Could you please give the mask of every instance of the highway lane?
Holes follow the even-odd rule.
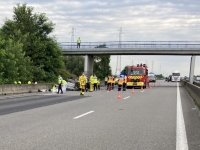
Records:
[[[16,112],[21,111],[42,107],[59,103],[61,103],[76,100],[78,100],[87,97],[81,97],[78,95],[70,96],[58,95],[54,93],[52,95],[51,93],[47,94],[42,94],[32,94],[20,97],[16,96],[8,96],[4,97],[7,99],[1,99],[0,102],[0,115],[2,115]]]
[[[0,99],[0,103],[8,109],[12,109],[8,105],[13,105],[12,101],[16,100],[22,107],[26,107],[30,104],[38,104],[37,106],[14,113],[5,113],[0,116],[0,149],[14,149],[18,150],[37,149],[59,149],[94,150],[107,149],[111,150],[138,149],[151,149],[155,150],[160,149],[176,149],[177,109],[177,88],[176,83],[160,82],[157,86],[150,89],[145,89],[142,93],[140,89],[135,89],[133,95],[131,89],[124,92],[120,92],[122,99],[120,100],[117,99],[118,92],[116,90],[108,92],[104,90],[91,93],[87,92],[84,97],[79,96],[77,92],[68,92],[62,95],[35,94],[25,97],[14,97],[6,100]],[[199,127],[200,121],[197,110],[195,108],[190,96],[185,91],[182,86],[180,88],[181,98],[187,136],[188,145],[189,149],[199,149],[200,145],[200,132]],[[75,97],[73,101],[68,101],[73,97]],[[38,105],[41,100],[42,104]],[[26,101],[26,104],[22,104]]]

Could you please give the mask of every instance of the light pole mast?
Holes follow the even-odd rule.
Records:
[[[116,76],[119,70],[119,75],[121,71],[121,55],[117,55],[117,61],[115,74]],[[118,31],[119,33],[118,38],[119,36],[119,41],[118,48],[121,48],[121,38],[123,33],[122,32],[122,28],[120,27]]]

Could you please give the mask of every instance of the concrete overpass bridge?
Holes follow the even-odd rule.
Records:
[[[62,49],[63,55],[85,55],[85,59],[84,70],[87,74],[91,74],[93,71],[93,56],[96,55],[176,55],[191,56],[190,71],[190,83],[193,83],[194,70],[195,62],[195,56],[200,55],[200,41],[120,41],[122,42],[116,41],[110,41],[108,42],[85,42],[81,43],[81,45],[80,49],[77,49],[77,45],[76,42],[62,42],[60,45]]]

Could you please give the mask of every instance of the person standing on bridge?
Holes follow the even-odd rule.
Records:
[[[77,50],[79,48],[80,50],[80,47],[81,41],[80,36],[77,41]]]

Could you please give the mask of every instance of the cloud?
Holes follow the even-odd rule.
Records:
[[[56,24],[54,32],[50,35],[56,35],[59,42],[70,42],[71,38],[70,34],[72,27],[75,28],[75,34],[76,36],[74,40],[80,36],[83,42],[116,41],[118,40],[117,36],[118,34],[117,30],[121,27],[123,32],[122,39],[124,41],[196,41],[199,39],[200,31],[200,8],[199,10],[200,0],[142,0],[138,1],[128,0],[77,0],[28,0],[24,1],[13,0],[9,0],[0,2],[0,25],[3,25],[5,17],[12,18],[13,8],[17,3],[22,3],[26,2],[29,6],[33,6],[35,12],[45,12],[48,18]],[[179,69],[183,74],[188,76],[189,70],[190,56],[126,56],[122,56],[122,68],[133,61],[139,63],[150,62],[154,61],[154,68],[158,73],[160,65],[161,65],[162,70],[169,74],[174,69]],[[111,56],[111,64],[113,72],[115,74],[116,66],[116,56]],[[196,59],[195,75],[200,73],[197,69],[200,64],[199,56]]]

